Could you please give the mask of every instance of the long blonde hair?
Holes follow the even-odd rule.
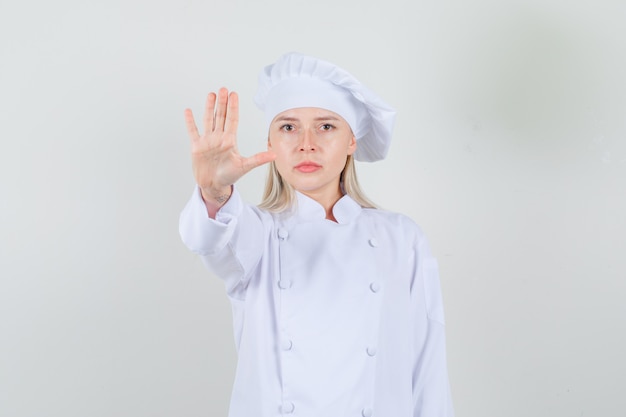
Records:
[[[296,202],[295,190],[282,177],[278,171],[274,162],[270,163],[264,192],[263,199],[259,206],[261,208],[271,212],[281,212],[289,209],[295,206]],[[364,208],[376,208],[376,205],[367,198],[361,189],[357,179],[354,159],[352,155],[348,155],[345,165],[340,177],[340,181],[343,191]]]

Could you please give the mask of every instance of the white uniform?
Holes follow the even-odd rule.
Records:
[[[317,202],[299,193],[297,209],[291,214],[272,214],[243,203],[236,190],[214,219],[209,219],[197,188],[180,217],[180,233],[185,244],[202,258],[210,270],[223,279],[233,307],[235,340],[238,351],[238,361],[229,417],[418,417],[452,417],[453,413],[446,366],[444,318],[436,260],[432,257],[425,237],[417,225],[406,216],[381,210],[362,208],[346,195],[332,208],[337,223],[325,219],[325,210]]]

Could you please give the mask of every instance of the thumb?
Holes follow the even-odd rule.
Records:
[[[265,151],[256,154],[250,157],[244,159],[243,164],[244,174],[255,168],[272,161],[276,158],[276,154],[272,151]]]

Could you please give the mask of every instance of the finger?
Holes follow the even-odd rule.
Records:
[[[229,133],[236,134],[238,126],[239,116],[239,111],[238,94],[235,92],[230,92],[228,100],[228,104],[225,123],[224,127],[224,131]]]
[[[216,94],[212,92],[208,94],[205,106],[204,119],[203,117],[204,127],[204,133],[206,134],[210,132],[214,129],[214,122],[215,110]]]
[[[215,115],[215,121],[214,125],[213,130],[224,130],[224,125],[225,121],[228,98],[228,90],[223,87],[219,89],[216,108]]]
[[[199,138],[199,134],[193,115],[192,111],[189,109],[185,109],[184,113],[186,125],[189,137],[193,141],[197,140]]]
[[[265,151],[256,154],[243,160],[243,168],[244,174],[255,168],[270,162],[276,158],[276,154],[271,151]]]

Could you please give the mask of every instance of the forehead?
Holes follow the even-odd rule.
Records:
[[[276,115],[272,122],[273,123],[284,121],[316,121],[320,120],[327,121],[325,120],[347,123],[341,116],[334,112],[326,109],[314,107],[304,107],[300,108],[295,108],[284,111]]]

